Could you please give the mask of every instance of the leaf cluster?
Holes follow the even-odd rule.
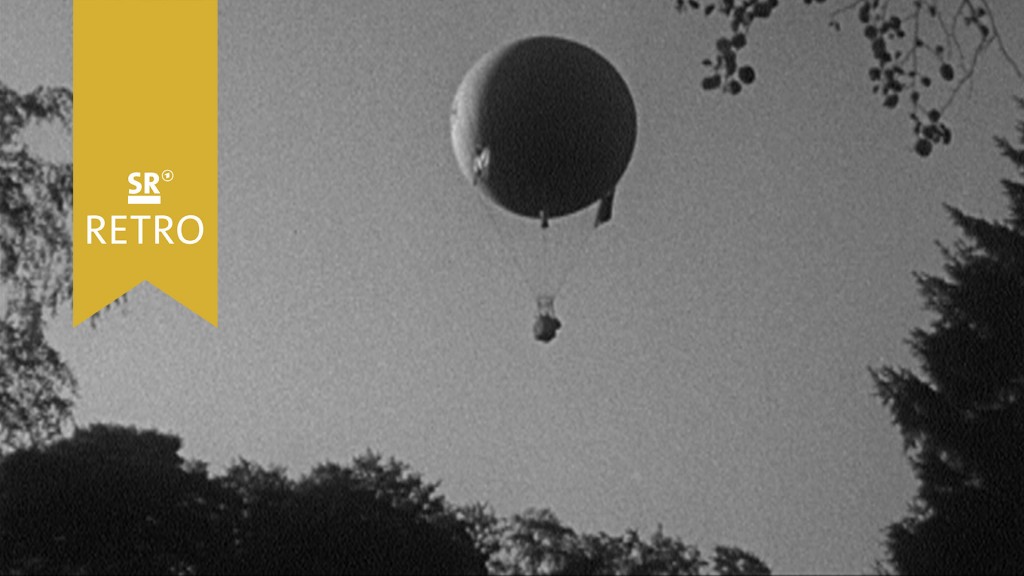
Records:
[[[711,58],[704,59],[701,64],[708,69],[708,74],[701,81],[702,88],[706,90],[719,90],[727,94],[735,95],[742,92],[743,86],[751,84],[756,80],[755,69],[749,64],[740,64],[738,57],[747,44],[747,38],[751,27],[758,19],[768,19],[779,5],[779,0],[699,0],[676,0],[676,9],[681,12],[690,11],[698,11],[707,16],[718,14],[725,17],[729,20],[730,33],[717,39],[715,45],[716,54]]]
[[[72,124],[72,98],[69,90],[58,88],[40,88],[23,96],[0,83],[0,292],[4,293],[0,307],[0,451],[38,443],[57,437],[71,416],[72,396],[76,388],[75,379],[58,354],[44,339],[45,312],[54,313],[59,305],[71,298],[72,284],[71,249],[72,168],[70,164],[53,164],[34,155],[21,138],[24,130],[36,123],[57,123],[70,131]]]
[[[488,559],[488,573],[495,575],[578,574],[627,576],[634,575],[770,574],[770,570],[764,562],[749,552],[733,547],[717,546],[709,562],[695,546],[687,544],[678,538],[666,536],[660,526],[649,538],[643,538],[633,529],[620,535],[577,533],[548,509],[530,509],[509,518],[497,518],[486,505],[477,504],[460,510],[460,514],[470,525],[480,550]]]
[[[944,117],[962,88],[969,84],[986,53],[995,48],[1022,82],[1024,75],[1014,58],[1006,49],[988,0],[830,0],[836,7],[829,15],[828,26],[838,32],[853,14],[853,25],[860,27],[873,61],[867,74],[873,90],[885,109],[905,108],[909,117],[917,154],[925,158],[938,146],[951,144],[953,132]],[[728,21],[729,34],[716,40],[714,57],[701,61],[711,72],[700,81],[703,88],[738,95],[743,86],[754,81],[755,73],[752,65],[739,63],[740,53],[747,47],[752,27],[759,21],[770,18],[780,4],[775,0],[675,0],[676,9],[681,12],[698,12],[708,17],[722,17]],[[804,5],[825,4],[827,0],[804,0]]]

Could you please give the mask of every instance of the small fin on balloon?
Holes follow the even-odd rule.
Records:
[[[613,188],[609,193],[600,200],[600,202],[594,225],[595,228],[609,221],[612,215],[612,207],[615,190]]]
[[[546,230],[549,226],[549,222],[548,217],[546,210],[542,209],[540,212],[541,228]]]
[[[490,160],[490,155],[489,148],[485,147],[481,149],[478,149],[477,154],[474,158],[473,163],[473,185],[477,185],[482,180],[486,180],[488,176]]]

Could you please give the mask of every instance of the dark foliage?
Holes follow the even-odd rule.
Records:
[[[409,473],[404,465],[369,454],[356,460],[350,468],[325,463],[295,483],[279,469],[267,470],[242,460],[221,477],[211,479],[202,465],[185,462],[178,454],[182,442],[174,436],[113,426],[95,426],[46,447],[20,450],[0,460],[0,573],[83,573],[162,574],[209,573],[266,574],[484,574],[484,558],[475,548],[466,524],[456,518],[432,485]]]
[[[1024,82],[1024,73],[1004,46],[1001,32],[987,0],[953,0],[949,2],[932,0],[803,0],[806,5],[831,3],[835,7],[830,14],[827,25],[838,32],[847,21],[860,28],[873,62],[868,69],[868,78],[883,107],[893,109],[902,106],[908,111],[915,140],[914,150],[921,157],[929,156],[935,145],[949,145],[953,133],[943,116],[973,75],[984,55],[993,48],[1009,63],[1018,78]],[[775,0],[674,0],[679,12],[697,12],[709,17],[720,16],[728,20],[728,32],[715,42],[715,57],[702,60],[709,73],[701,82],[703,88],[735,95],[755,78],[753,66],[739,61],[753,28],[758,22],[768,20],[785,3]]]
[[[93,426],[45,448],[32,448],[16,452],[0,460],[0,573],[70,573],[157,574],[179,573],[205,565],[230,543],[226,512],[230,496],[211,483],[202,467],[189,467],[177,453],[182,444],[177,437],[112,426]]]
[[[418,475],[408,473],[406,467],[394,461],[383,464],[379,456],[368,454],[355,460],[351,468],[342,468],[334,464],[321,465],[297,482],[288,481],[281,470],[265,470],[244,461],[232,467],[221,482],[242,497],[243,504],[239,518],[238,546],[229,566],[220,567],[225,571],[250,574],[481,574],[485,572],[484,557],[475,549],[466,524],[456,519],[440,496],[434,495],[435,485],[423,483]]]
[[[296,481],[279,468],[265,468],[241,459],[221,476],[210,478],[204,465],[180,458],[181,441],[176,436],[109,425],[96,425],[45,447],[25,448],[0,459],[0,574],[90,573],[133,574],[648,574],[677,575],[724,574],[771,574],[759,558],[738,548],[718,547],[707,561],[697,548],[657,531],[647,540],[628,530],[624,536],[578,534],[547,510],[528,510],[509,519],[497,518],[486,505],[453,508],[436,491],[438,485],[425,482],[404,464],[369,453],[355,459],[349,467],[324,463]]]
[[[696,546],[687,544],[678,538],[666,536],[659,527],[647,540],[631,529],[619,537],[606,534],[578,534],[560,521],[554,513],[546,509],[529,509],[508,519],[497,518],[486,505],[478,504],[460,509],[460,516],[468,520],[479,550],[487,557],[488,573],[495,575],[569,574],[584,575],[648,575],[679,576],[759,574],[772,574],[767,565],[753,554],[734,547],[716,546],[709,562]]]
[[[1021,180],[1003,182],[1013,215],[1006,222],[989,222],[949,208],[952,218],[967,238],[946,251],[945,276],[920,275],[918,281],[928,309],[939,315],[928,329],[914,330],[910,343],[924,374],[889,367],[873,372],[879,394],[890,410],[904,438],[920,487],[909,517],[888,529],[888,545],[891,565],[900,573],[1024,573],[1024,150],[1000,138],[997,146],[1017,167]],[[1018,126],[1024,147],[1024,122]]]
[[[45,312],[54,310],[71,296],[71,233],[72,173],[70,164],[56,165],[34,156],[19,137],[25,128],[34,124],[58,123],[71,130],[71,92],[65,89],[39,89],[22,96],[0,83],[0,290],[4,298],[0,305],[0,452],[41,443],[59,436],[71,416],[72,397],[76,388],[75,379],[56,351],[46,341],[43,334]]]

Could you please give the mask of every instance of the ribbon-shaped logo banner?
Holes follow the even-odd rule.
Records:
[[[74,0],[74,32],[74,259],[73,324],[81,323],[144,280],[149,282],[212,324],[217,324],[217,1]]]

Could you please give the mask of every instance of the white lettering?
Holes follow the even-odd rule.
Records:
[[[177,228],[177,235],[180,242],[190,245],[197,243],[203,236],[204,229],[202,221],[196,215],[186,215],[178,221]],[[185,239],[182,234],[182,224],[188,220],[192,220],[196,222],[198,227],[198,234],[190,241]]]
[[[159,195],[160,193],[156,185],[159,182],[160,178],[159,174],[151,172],[145,172],[145,194],[155,194]]]
[[[148,215],[133,215],[129,217],[137,222],[137,241],[140,245],[144,243],[143,234],[144,230],[143,221],[147,220],[151,217]]]
[[[142,189],[142,184],[138,181],[138,177],[142,174],[139,172],[134,172],[128,175],[128,182],[133,185],[129,189],[129,194],[135,194],[139,193]]]
[[[106,244],[100,232],[105,227],[105,221],[102,216],[88,215],[87,218],[87,244],[92,245],[92,236],[95,235],[100,244]],[[94,228],[93,225],[94,221],[98,221],[99,226]]]
[[[120,232],[124,232],[127,228],[117,225],[119,220],[125,220],[125,215],[116,215],[111,217],[111,232],[110,236],[111,240],[111,244],[120,245],[128,243],[123,239],[119,240],[116,235]]]
[[[171,216],[163,215],[134,214],[130,215],[110,215],[110,228],[106,229],[106,219],[102,215],[87,215],[86,242],[91,245],[94,239],[99,243],[120,245],[131,244],[144,245],[148,243],[147,222],[153,222],[153,243],[158,245],[164,242],[172,245],[176,243],[171,235],[172,231],[180,244],[193,245],[201,241],[205,232],[205,226],[201,218],[193,214],[186,215],[176,222]],[[126,226],[126,220],[133,220],[135,228],[135,242],[129,242],[124,236],[130,226]],[[107,239],[104,235],[105,230],[109,230]],[[194,227],[187,222],[194,222]]]
[[[155,232],[154,236],[156,245],[160,243],[160,235],[162,235],[170,245],[174,243],[166,232],[172,227],[173,223],[171,217],[164,215],[157,215],[155,218]],[[165,222],[166,226],[161,226],[161,221]]]

